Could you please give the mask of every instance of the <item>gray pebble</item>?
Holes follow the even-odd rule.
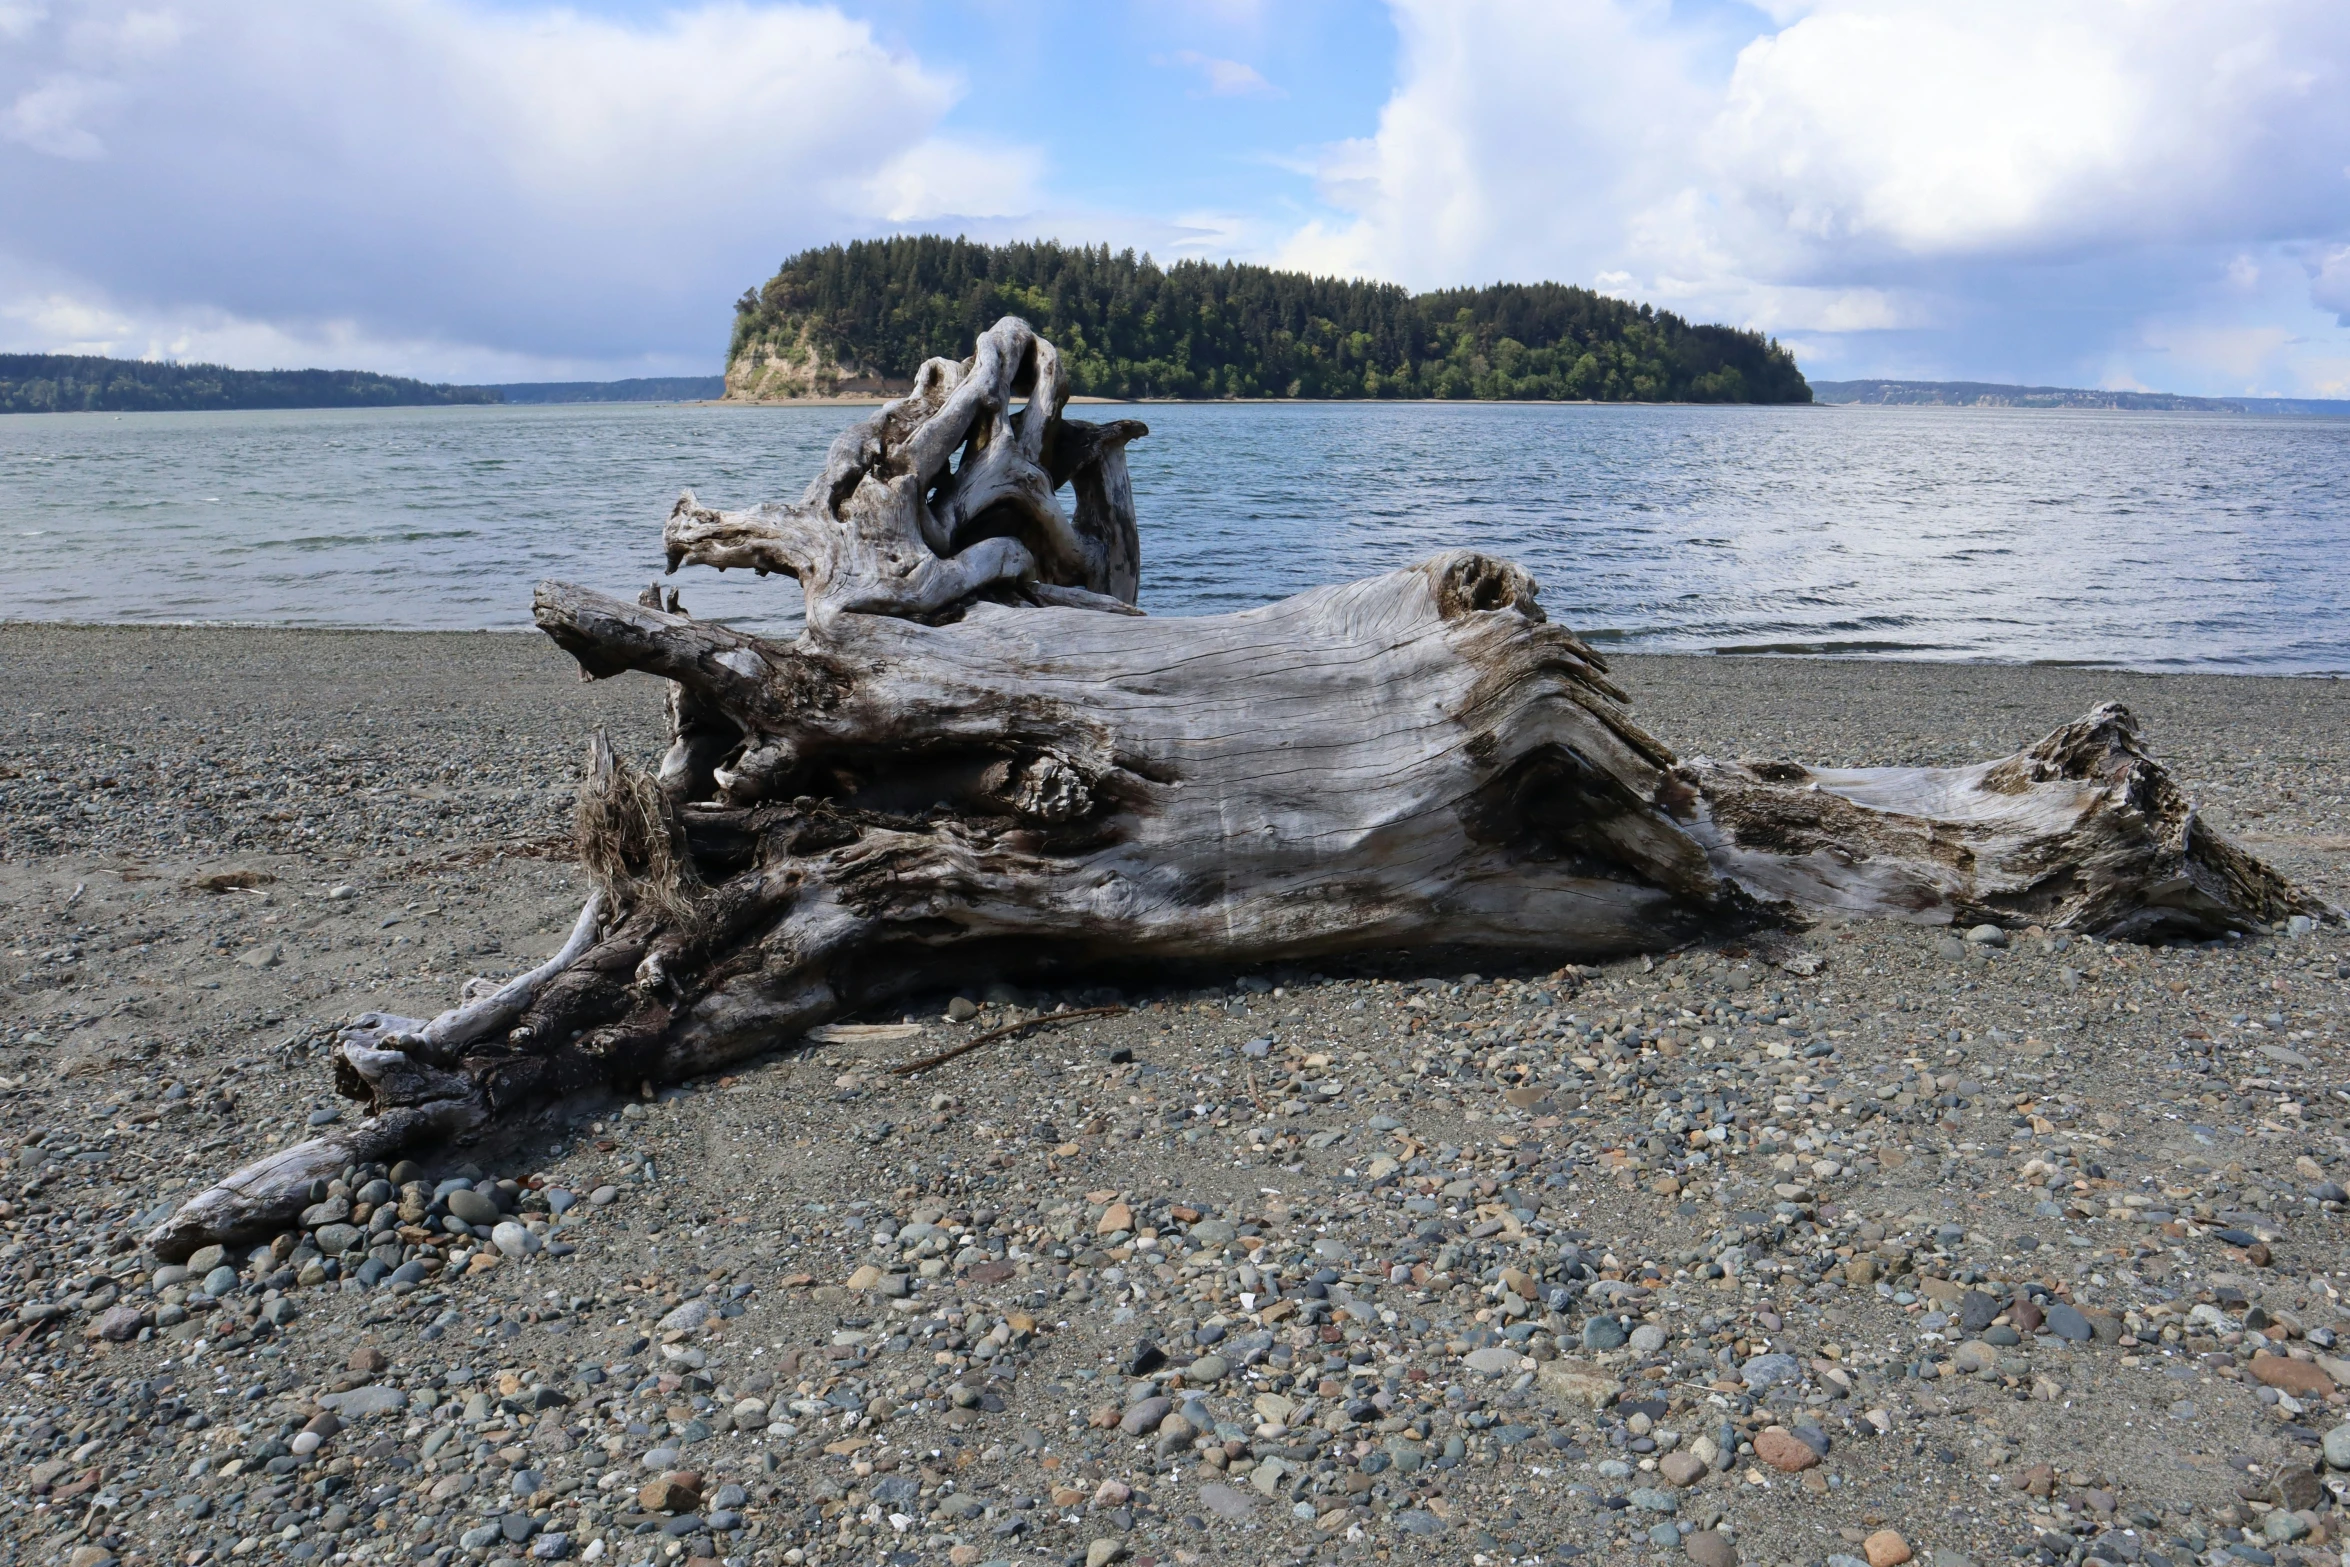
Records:
[[[501,1216],[501,1210],[495,1201],[485,1193],[469,1189],[458,1189],[447,1194],[446,1205],[449,1213],[474,1226],[494,1225]]]

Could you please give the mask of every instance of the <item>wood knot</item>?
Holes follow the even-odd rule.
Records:
[[[1438,613],[1442,620],[1451,621],[1469,614],[1513,610],[1532,623],[1542,623],[1546,618],[1536,601],[1539,588],[1532,576],[1516,564],[1480,554],[1461,553],[1446,560],[1438,577],[1436,591]]]

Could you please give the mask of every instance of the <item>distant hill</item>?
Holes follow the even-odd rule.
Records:
[[[105,412],[372,407],[495,403],[499,396],[488,388],[441,385],[361,371],[319,369],[247,371],[212,365],[129,361],[92,356],[0,354],[0,413],[84,411]]]
[[[1420,398],[1803,403],[1812,397],[1790,351],[1759,333],[1706,324],[1559,283],[1497,284],[1414,295],[1397,285],[1190,260],[1164,267],[1134,252],[1047,243],[988,245],[934,236],[909,236],[812,249],[787,259],[773,279],[739,299],[726,376],[729,397],[747,399],[900,390],[926,357],[964,358],[977,334],[1007,313],[1023,316],[1058,347],[1074,393],[1121,398]]]
[[[726,383],[721,375],[700,377],[635,378],[609,382],[551,382],[495,384],[481,389],[498,394],[508,404],[707,401],[723,397]]]
[[[2208,398],[2169,393],[2030,386],[1962,381],[1855,380],[1810,382],[1815,401],[1825,404],[1848,405],[2105,409],[2141,411],[2188,411],[2350,417],[2350,400],[2262,398]]]

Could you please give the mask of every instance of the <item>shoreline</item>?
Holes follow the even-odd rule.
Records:
[[[1581,633],[1610,664],[1622,660],[1684,660],[1704,663],[1741,662],[1858,667],[1882,666],[1956,670],[2061,671],[2157,680],[2203,679],[2338,684],[2350,679],[2350,670],[2290,671],[2219,669],[2152,669],[2082,660],[1912,658],[1881,650],[1851,652],[1743,646],[1717,649],[1650,649],[1627,646],[1601,633]],[[0,635],[47,630],[100,634],[128,633],[253,635],[262,637],[531,638],[544,636],[534,625],[494,627],[309,626],[237,621],[96,621],[0,617]],[[725,617],[711,617],[714,624],[734,625]]]
[[[1701,402],[1576,399],[1293,398],[1273,397],[1223,398],[1115,398],[1087,395],[1068,398],[1067,406],[1380,406],[1439,406],[1653,408],[1824,408],[1862,405],[1813,403]],[[879,406],[906,394],[853,394],[800,398],[724,398],[692,401],[688,406],[759,408],[806,406]]]

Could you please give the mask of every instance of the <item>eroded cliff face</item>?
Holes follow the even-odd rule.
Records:
[[[885,377],[870,367],[842,359],[812,342],[805,324],[787,332],[766,334],[745,342],[727,366],[725,377],[725,400],[766,401],[866,395],[893,396],[911,389],[909,380]]]

